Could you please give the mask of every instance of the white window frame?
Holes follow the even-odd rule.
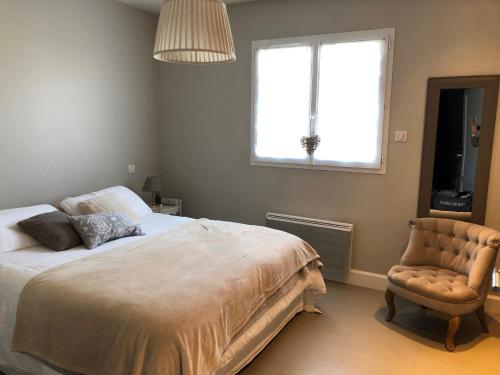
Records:
[[[250,165],[255,166],[264,166],[323,170],[380,174],[386,174],[387,162],[387,153],[389,134],[390,104],[392,80],[395,28],[384,28],[384,29],[306,36],[252,41],[252,81],[251,126]],[[317,90],[319,75],[319,47],[322,43],[379,40],[385,40],[385,70],[381,88],[381,92],[384,99],[382,128],[379,133],[380,155],[380,162],[374,167],[366,167],[361,163],[329,162],[327,166],[324,161],[316,163],[311,155],[307,163],[294,160],[281,159],[277,161],[273,158],[258,157],[255,153],[256,131],[256,116],[257,74],[256,51],[260,49],[304,45],[313,45],[312,62],[312,85],[311,114],[316,116],[318,103]],[[311,133],[315,133],[316,121],[311,121]]]

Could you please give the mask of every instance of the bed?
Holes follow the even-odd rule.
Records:
[[[251,361],[296,314],[302,311],[317,312],[316,302],[325,291],[318,258],[302,241],[293,236],[266,228],[206,220],[198,220],[151,213],[142,218],[142,226],[146,234],[142,237],[129,237],[107,243],[91,251],[81,247],[61,252],[54,252],[42,246],[0,253],[0,370],[8,374],[52,375],[65,373],[148,374],[160,373],[198,375],[212,374],[216,375],[235,374]],[[196,257],[209,255],[210,261],[199,260],[199,275],[217,264],[225,264],[226,271],[220,270],[220,283],[196,275],[183,281],[183,274],[174,272],[175,267],[166,267],[161,286],[151,289],[157,291],[155,309],[178,315],[176,323],[143,307],[151,302],[148,296],[128,298],[109,281],[120,277],[119,269],[130,274],[136,273],[142,254],[159,254],[158,244],[162,244],[164,264],[177,262],[184,251],[188,260],[179,264],[192,272]],[[97,271],[90,279],[102,278],[102,290],[94,290],[82,275],[88,275],[89,266]],[[286,271],[272,271],[279,258],[278,253],[287,258]],[[241,249],[229,258],[225,256],[229,251],[228,244]],[[97,358],[93,346],[106,353],[105,358]],[[95,265],[104,264],[114,272],[97,272],[101,267]],[[269,243],[269,251],[259,251],[263,243]],[[123,288],[132,287],[122,275]],[[111,267],[112,262],[122,262],[122,267]],[[210,306],[218,301],[225,304],[217,307]],[[200,309],[195,315],[192,311],[193,305]],[[77,301],[66,302],[73,295]],[[107,294],[112,292],[114,297],[108,300]],[[77,322],[75,317],[89,318]],[[253,286],[244,286],[249,282],[254,282]],[[175,330],[165,328],[174,325]],[[135,274],[131,281],[140,277]],[[111,314],[114,318],[106,322]]]

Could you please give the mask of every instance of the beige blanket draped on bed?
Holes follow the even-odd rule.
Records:
[[[230,342],[263,303],[289,279],[303,267],[318,258],[314,250],[298,238],[282,232],[260,227],[201,219],[187,224],[179,229],[107,252],[71,262],[42,273],[28,282],[20,298],[12,347],[14,351],[28,353],[68,370],[89,374],[164,374],[209,375],[217,369],[219,361]]]

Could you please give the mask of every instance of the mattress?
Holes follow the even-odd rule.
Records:
[[[98,253],[102,253],[129,243],[140,240],[140,238],[127,238],[111,242],[93,251],[89,251],[83,248],[76,248],[65,252],[57,253],[42,247],[37,247],[9,252],[0,255],[0,318],[0,369],[9,374],[43,374],[48,375],[61,373],[24,354],[10,352],[10,346],[14,327],[17,304],[21,292],[28,281],[38,274],[59,265]],[[295,314],[301,311],[307,306],[312,306],[317,295],[308,296],[307,285],[311,285],[312,279],[318,278],[322,280],[320,272],[311,265],[310,269],[292,278],[277,292],[261,308],[233,341],[224,355],[224,365],[218,374],[224,374],[235,373],[253,358],[279,331]],[[147,235],[151,236],[171,230],[190,221],[192,219],[156,214],[152,214],[144,219],[143,226]]]
[[[221,368],[217,371],[216,375],[229,375],[236,374],[264,349],[267,344],[276,336],[295,315],[303,311],[321,313],[315,306],[321,295],[312,290],[307,288],[308,285],[314,285],[319,282],[323,283],[323,279],[320,271],[312,265],[307,274],[298,274],[283,286],[253,318],[237,337],[232,341],[223,358],[225,362]]]

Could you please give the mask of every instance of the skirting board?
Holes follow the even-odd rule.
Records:
[[[381,291],[385,291],[387,284],[387,279],[386,275],[368,272],[360,270],[351,269],[348,277],[346,281],[347,284],[373,289]],[[487,299],[485,304],[485,308],[486,312],[496,314],[500,314],[500,296],[490,294]],[[325,275],[325,278],[329,279],[327,275]]]
[[[500,296],[492,294],[489,294],[485,304],[485,311],[491,313],[496,314],[500,314]]]
[[[351,269],[346,283],[352,285],[383,291],[385,291],[387,286],[387,276],[382,274],[373,273],[355,269]]]

